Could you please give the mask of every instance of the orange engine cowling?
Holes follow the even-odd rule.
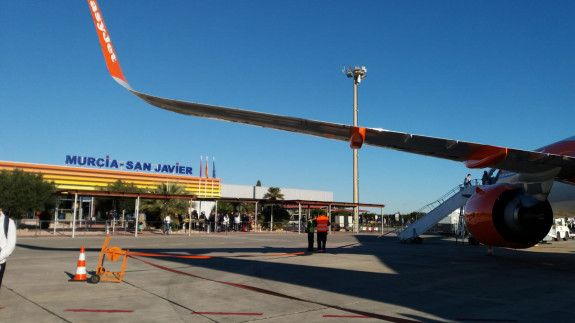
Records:
[[[486,245],[516,248],[529,248],[542,240],[549,231],[553,223],[553,213],[550,204],[547,200],[541,201],[524,193],[522,189],[506,184],[502,184],[484,188],[477,188],[475,193],[468,201],[465,207],[466,224],[469,231],[479,242]]]

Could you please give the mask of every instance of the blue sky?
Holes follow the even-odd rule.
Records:
[[[99,1],[124,72],[132,87],[153,95],[341,123],[352,123],[352,83],[340,72],[344,65],[366,65],[369,75],[360,88],[360,125],[530,150],[573,135],[575,94],[575,3],[568,1],[271,1]],[[110,156],[116,159],[191,164],[196,174],[200,155],[215,157],[217,170],[224,183],[252,185],[259,179],[263,185],[333,191],[337,201],[352,200],[352,152],[346,143],[279,131],[184,116],[151,107],[125,91],[108,76],[86,1],[20,1],[4,2],[0,14],[0,114],[0,160],[56,164],[64,164],[66,154]],[[459,163],[366,146],[360,150],[360,201],[387,204],[386,212],[409,212],[435,199],[462,181],[468,170]]]

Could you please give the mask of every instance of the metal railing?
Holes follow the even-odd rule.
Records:
[[[423,206],[419,209],[412,213],[416,213],[414,221],[418,220],[437,207],[464,189],[464,184],[459,184],[451,189],[436,200],[427,204]],[[471,186],[475,186],[479,185],[480,181],[479,179],[473,179],[470,184]],[[405,228],[410,224],[405,222],[402,227]]]
[[[19,236],[90,236],[104,235],[135,236],[135,219],[131,218],[120,220],[99,220],[93,221],[84,219],[76,220],[75,224],[70,220],[59,219],[55,220],[41,220],[35,219],[14,219]],[[192,233],[238,233],[261,232],[298,232],[305,233],[306,222],[302,222],[301,226],[295,221],[273,221],[273,231],[270,227],[271,222],[261,222],[256,224],[252,221],[228,224],[227,226],[221,222],[216,224],[210,221],[186,221],[172,221],[167,231],[164,221],[156,221],[140,221],[138,225],[138,234],[149,235],[164,235],[168,234],[179,235],[188,235]],[[360,232],[367,233],[384,233],[394,230],[396,226],[389,224],[381,225],[381,221],[370,221],[360,225]],[[344,227],[332,222],[331,232],[352,232],[352,226]]]

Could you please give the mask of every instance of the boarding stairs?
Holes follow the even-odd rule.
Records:
[[[415,212],[424,214],[411,224],[410,224],[398,234],[398,238],[402,241],[407,241],[416,239],[454,211],[463,207],[474,192],[475,188],[478,184],[476,180],[467,186],[459,185],[452,189],[437,200],[426,205],[417,211]]]

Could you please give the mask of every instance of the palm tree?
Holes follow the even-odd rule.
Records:
[[[270,187],[267,193],[262,197],[265,199],[272,201],[283,200],[284,196],[281,192],[280,188],[278,187]],[[273,231],[273,213],[275,205],[276,204],[271,204],[270,225],[270,230]]]
[[[120,212],[124,211],[129,212],[134,212],[135,207],[134,198],[121,198],[117,197],[109,200],[105,200],[99,201],[99,206],[107,210],[113,209]],[[127,183],[120,180],[117,181],[109,184],[105,187],[100,188],[105,191],[127,193],[143,193],[145,190],[139,188],[132,183]]]
[[[169,195],[181,195],[186,194],[185,188],[179,184],[166,182],[168,183],[163,183],[159,185],[158,186],[154,191],[154,193],[158,194]]]
[[[182,214],[186,213],[189,206],[189,202],[181,199],[167,199],[163,200],[149,200],[145,202],[142,209],[157,215],[162,220],[167,214],[174,215]],[[187,194],[183,186],[173,183],[162,183],[152,192],[161,195],[183,195]],[[175,220],[173,223],[177,223]]]
[[[105,187],[101,189],[113,192],[117,192],[134,193],[140,193],[144,191],[135,185],[136,184],[123,182],[122,180],[116,180],[118,181],[109,184]]]
[[[278,187],[271,187],[267,190],[269,191],[262,197],[265,199],[272,200],[270,201],[282,200],[284,199],[284,195],[281,192],[280,188]]]

